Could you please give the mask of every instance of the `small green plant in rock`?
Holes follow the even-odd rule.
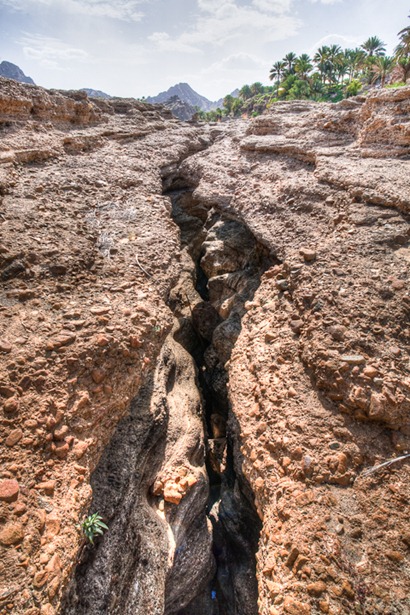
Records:
[[[103,522],[102,517],[97,513],[88,516],[81,522],[80,527],[87,538],[91,544],[94,544],[94,540],[96,536],[101,535],[108,529],[107,525]]]

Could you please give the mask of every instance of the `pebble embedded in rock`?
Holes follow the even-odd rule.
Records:
[[[16,479],[8,479],[0,481],[0,501],[11,502],[17,500],[19,492],[19,485]]]
[[[306,262],[312,262],[316,260],[317,254],[315,250],[310,249],[306,248],[301,248],[300,253],[303,257]]]
[[[11,447],[13,446],[19,442],[23,436],[23,431],[19,428],[12,430],[6,439],[5,443],[7,447]]]
[[[0,340],[0,352],[6,353],[10,353],[12,349],[12,345],[7,340],[1,339]]]
[[[0,543],[7,546],[13,545],[18,543],[22,541],[24,537],[24,529],[22,523],[10,523],[6,525],[0,531]]]
[[[340,357],[341,361],[342,361],[348,364],[353,365],[360,365],[364,363],[365,363],[365,358],[361,355],[343,355]]]
[[[325,590],[326,592],[326,584],[322,581],[317,581],[307,585],[307,589],[308,593],[316,597],[320,596]]]

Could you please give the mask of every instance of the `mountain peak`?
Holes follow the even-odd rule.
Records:
[[[171,87],[166,91],[160,93],[156,96],[151,97],[147,97],[146,101],[150,103],[158,103],[162,104],[176,95],[183,103],[187,103],[193,107],[197,107],[202,110],[207,111],[211,110],[216,105],[213,102],[197,93],[188,83],[183,83],[181,82]]]
[[[0,64],[0,76],[7,78],[12,79],[19,82],[34,85],[36,85],[31,77],[25,75],[23,71],[16,65],[10,62],[6,61],[2,61]]]

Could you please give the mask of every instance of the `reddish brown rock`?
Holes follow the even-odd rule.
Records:
[[[11,447],[12,447],[20,441],[23,436],[23,431],[19,428],[12,430],[7,437],[5,441],[6,446]]]
[[[0,543],[7,546],[13,545],[18,543],[22,541],[24,537],[24,529],[22,523],[9,523],[3,527],[0,531]]]
[[[0,480],[0,500],[7,502],[12,502],[17,500],[19,492],[19,485],[17,481],[13,479],[6,480]]]

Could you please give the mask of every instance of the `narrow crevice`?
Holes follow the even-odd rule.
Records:
[[[234,344],[240,332],[245,302],[251,300],[260,282],[261,274],[275,262],[268,250],[259,243],[242,221],[235,220],[219,213],[218,208],[205,207],[195,199],[193,190],[186,178],[176,175],[172,178],[166,177],[164,194],[171,199],[173,220],[180,228],[181,252],[185,257],[185,274],[169,299],[169,305],[178,319],[180,327],[174,338],[193,356],[197,369],[197,382],[203,402],[206,462],[209,485],[209,495],[206,513],[212,524],[213,532],[212,548],[216,566],[214,577],[178,615],[254,615],[258,613],[257,598],[256,557],[261,523],[254,506],[252,492],[242,473],[236,437],[240,430],[229,404],[227,365]]]
[[[62,615],[250,615],[257,615],[256,555],[261,524],[253,503],[253,494],[242,473],[238,437],[240,430],[229,404],[227,364],[240,331],[246,302],[253,298],[263,272],[275,262],[266,248],[258,242],[244,223],[195,200],[194,187],[174,164],[164,179],[164,194],[171,199],[173,219],[181,231],[181,274],[167,301],[175,317],[175,326],[166,339],[153,374],[132,404],[130,414],[120,422],[91,479],[93,494],[91,512],[98,511],[109,525],[109,531],[93,545],[84,547],[61,610]],[[186,475],[193,483],[183,494],[164,492]]]

